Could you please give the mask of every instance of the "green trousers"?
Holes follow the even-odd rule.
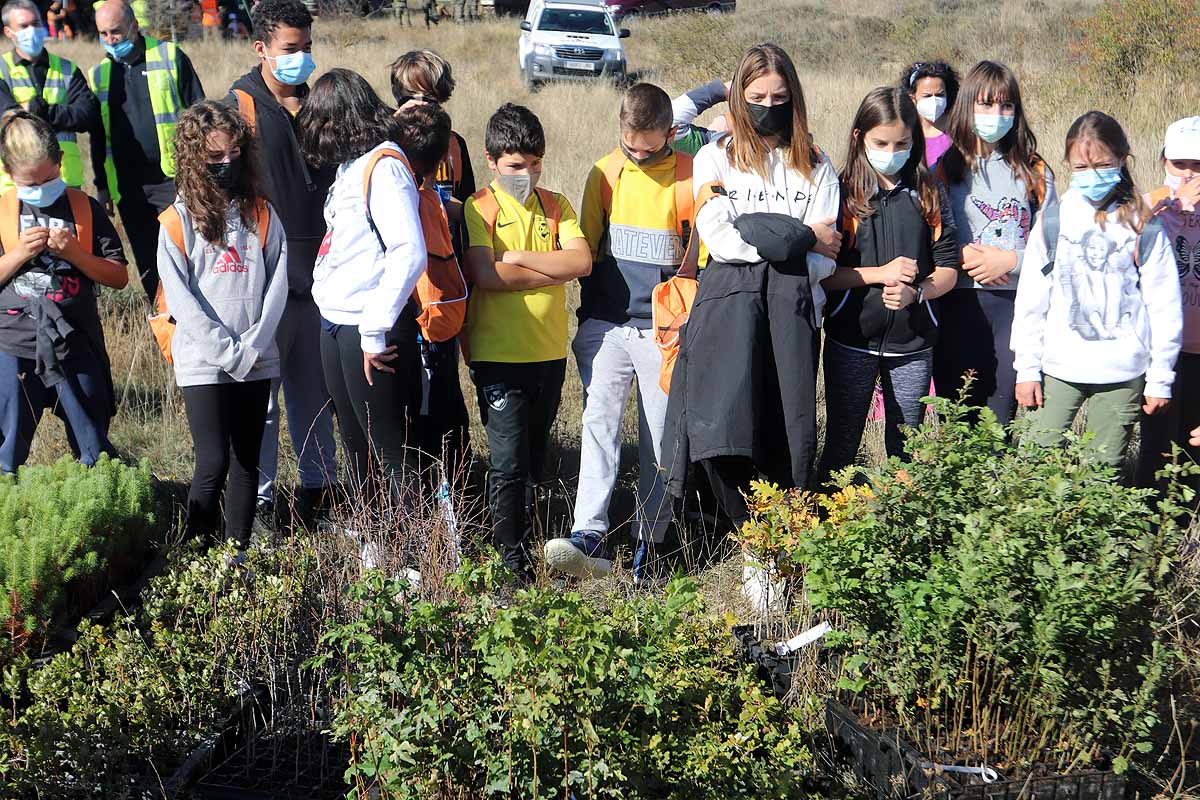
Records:
[[[1066,431],[1071,427],[1080,408],[1087,400],[1088,406],[1086,431],[1093,434],[1092,447],[1096,448],[1100,460],[1110,465],[1120,467],[1131,439],[1133,428],[1139,417],[1144,389],[1144,376],[1119,384],[1093,384],[1071,383],[1046,375],[1043,381],[1044,406],[1034,414],[1030,433],[1035,443],[1051,447],[1061,442]]]

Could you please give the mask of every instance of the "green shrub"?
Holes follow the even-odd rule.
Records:
[[[1181,82],[1185,76],[1200,77],[1200,41],[1196,38],[1200,27],[1200,6],[1193,0],[1105,0],[1093,14],[1076,24],[1076,55],[1082,57],[1094,77],[1126,92],[1134,91],[1137,77],[1150,73],[1177,75]]]
[[[801,796],[813,763],[797,713],[766,693],[753,672],[732,656],[727,625],[704,617],[694,584],[680,580],[669,585],[664,599],[616,600],[603,612],[571,592],[527,589],[504,608],[491,601],[495,567],[466,565],[453,579],[463,592],[463,603],[405,603],[406,584],[375,574],[354,589],[354,599],[363,606],[359,620],[330,631],[325,640],[330,650],[317,661],[345,660],[344,699],[337,705],[334,734],[351,742],[356,798],[376,788],[382,798],[425,798],[447,796],[553,797],[704,798]]]
[[[0,624],[16,638],[44,629],[62,609],[66,599],[63,591],[71,581],[99,575],[113,557],[144,547],[155,523],[149,462],[133,467],[105,455],[91,468],[65,456],[52,466],[26,466],[15,476],[0,477],[0,582],[5,600],[0,603]]]
[[[843,685],[863,693],[857,702],[907,726],[915,739],[952,754],[971,752],[1010,763],[1043,760],[1086,763],[1104,748],[1125,755],[1134,747],[1146,748],[1155,721],[1155,693],[1168,673],[1171,655],[1159,633],[1158,594],[1172,568],[1178,536],[1172,503],[1155,512],[1148,492],[1120,486],[1112,470],[1096,463],[1082,443],[1055,450],[1015,446],[986,410],[977,426],[957,404],[937,399],[939,421],[914,430],[906,444],[912,463],[891,462],[839,475],[840,491],[822,502],[827,519],[798,536],[791,556],[803,575],[807,598],[817,610],[837,610],[845,621],[839,640],[852,673]]]
[[[277,551],[250,550],[245,566],[234,566],[228,550],[216,549],[202,556],[187,556],[149,585],[141,611],[103,626],[84,625],[75,646],[35,671],[24,655],[4,670],[0,701],[7,719],[0,729],[0,797],[140,798],[139,789],[156,789],[195,747],[220,731],[239,693],[250,688],[267,688],[280,703],[287,690],[299,694],[312,690],[297,668],[314,651],[316,634],[310,630],[316,556],[310,548],[299,546]]]

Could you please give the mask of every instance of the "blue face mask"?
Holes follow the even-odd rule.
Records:
[[[103,43],[103,47],[107,54],[114,59],[119,60],[123,60],[131,54],[134,48],[134,42],[132,38],[127,38],[114,44]]]
[[[1072,189],[1080,192],[1093,203],[1098,203],[1105,199],[1122,180],[1122,172],[1120,168],[1105,168],[1101,169],[1086,169],[1073,172],[1070,185]]]
[[[274,62],[272,73],[277,80],[286,85],[296,86],[304,83],[315,69],[315,62],[311,53],[307,52],[299,52],[282,55],[274,58],[267,57],[268,62]]]
[[[1013,127],[1016,116],[995,114],[983,114],[975,113],[974,118],[974,132],[987,143],[994,143],[1005,137]]]
[[[15,37],[17,47],[21,52],[35,58],[43,52],[46,35],[45,29],[39,26],[33,26],[20,30]]]
[[[866,155],[869,162],[874,169],[885,176],[893,176],[900,172],[908,161],[911,155],[911,149],[889,152],[865,148]]]
[[[58,200],[65,193],[66,185],[63,178],[59,177],[45,183],[34,186],[17,186],[17,196],[20,201],[37,208],[46,208]]]

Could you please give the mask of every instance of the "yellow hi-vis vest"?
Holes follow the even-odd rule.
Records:
[[[9,86],[13,99],[19,104],[27,103],[38,94],[30,71],[23,65],[19,64],[14,51],[8,51],[0,59],[0,78]],[[68,87],[75,68],[72,62],[53,54],[48,54],[48,68],[41,96],[48,105],[66,105],[68,97]],[[74,188],[82,187],[83,180],[83,167],[76,133],[67,131],[55,132],[63,154],[61,173],[67,185]],[[15,186],[7,174],[0,169],[0,195]]]
[[[178,83],[178,52],[175,43],[145,36],[146,75],[160,154],[160,168],[164,175],[173,178],[175,174],[174,147],[175,130],[181,113]],[[105,138],[105,157],[104,168],[110,197],[115,204],[120,200],[115,163],[113,159],[110,96],[112,60],[107,58],[90,71],[89,81],[100,105],[103,130]]]
[[[139,29],[144,30],[151,28],[150,22],[149,9],[147,0],[134,0],[129,6],[134,13]]]

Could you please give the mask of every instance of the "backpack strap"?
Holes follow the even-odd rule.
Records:
[[[66,191],[69,205],[74,223],[76,239],[87,254],[93,254],[93,216],[90,198],[84,192],[69,187]]]
[[[675,192],[675,221],[676,231],[685,247],[690,240],[691,230],[694,224],[694,195],[692,182],[693,168],[693,158],[688,154],[676,151],[674,184]],[[628,159],[619,148],[613,150],[605,160],[602,171],[601,190],[601,202],[606,218],[611,212],[613,194]]]
[[[256,131],[256,107],[253,97],[246,91],[239,89],[234,89],[233,92],[236,96],[239,112],[247,122],[251,130],[251,134],[254,135]]]
[[[499,203],[491,187],[487,186],[475,193],[472,197],[490,238],[494,235],[495,226],[500,210]],[[555,192],[539,187],[535,190],[541,204],[556,250],[558,246],[558,233],[561,220],[561,209]]]
[[[66,193],[75,228],[75,235],[81,246],[90,255],[93,251],[93,217],[90,199],[84,192],[69,187]],[[13,188],[0,197],[0,246],[6,252],[11,252],[19,246],[20,239],[19,228],[19,214],[20,202],[17,196],[17,190]]]
[[[694,223],[693,162],[693,157],[685,153],[675,152],[675,208],[676,230],[685,246],[690,245],[691,236]]]
[[[623,171],[627,158],[623,152],[618,148],[612,151],[604,161],[601,184],[601,202],[606,218],[610,215],[615,188]]]
[[[1060,229],[1060,215],[1059,206],[1056,204],[1045,209],[1040,216],[1044,241],[1047,255],[1047,262],[1042,268],[1042,274],[1049,275],[1053,270],[1056,256],[1056,252]]]
[[[259,198],[256,205],[256,229],[261,249],[265,249],[271,219],[270,210],[270,206],[265,198]]]
[[[1031,190],[1031,197],[1035,211],[1041,209],[1046,197],[1046,162],[1039,156],[1034,156],[1034,167],[1039,179],[1037,183]]]
[[[499,203],[489,185],[475,192],[472,196],[490,239],[494,234],[494,230],[499,212]]]
[[[373,171],[380,161],[386,158],[392,158],[401,162],[411,175],[414,174],[408,160],[401,151],[391,148],[384,148],[373,153],[367,162],[364,169],[363,188],[364,205],[366,210],[366,218],[371,229],[375,234],[382,250],[386,251],[386,247],[380,231],[376,225],[370,212],[369,201],[370,188]]]
[[[842,233],[845,238],[845,246],[848,248],[853,247],[860,221],[856,214],[852,213],[847,204],[843,201],[841,212],[841,225]]]
[[[698,273],[699,241],[700,236],[691,236],[688,240],[683,260],[676,274],[680,277],[687,278],[695,278]],[[718,196],[725,196],[726,192],[723,184],[714,181],[703,185],[699,191],[694,202],[695,212],[699,212],[707,202]]]
[[[19,201],[15,187],[0,196],[0,245],[6,253],[14,251],[19,245]]]
[[[172,205],[166,208],[158,217],[159,224],[167,233],[171,241],[183,255],[186,260],[189,255],[185,243],[182,220],[176,207]],[[168,314],[163,286],[160,279],[155,298],[156,311],[161,314]]]
[[[544,213],[546,217],[555,249],[560,249],[559,236],[559,227],[561,220],[561,209],[556,193],[538,186],[536,190]]]

